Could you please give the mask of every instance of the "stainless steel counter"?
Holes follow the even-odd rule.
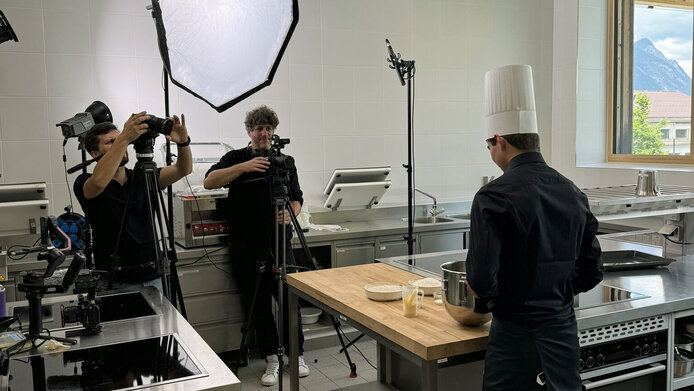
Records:
[[[675,262],[664,268],[605,273],[602,284],[624,289],[644,295],[645,297],[633,300],[576,310],[579,329],[586,329],[648,317],[682,311],[694,308],[694,256],[678,257]],[[386,258],[378,260],[423,276],[440,277],[440,273],[430,272],[438,269],[439,265],[446,262],[465,259],[467,250],[438,253],[416,255],[412,257],[416,267],[408,266],[409,256]]]
[[[75,351],[79,349],[91,348],[170,335],[175,335],[187,352],[203,373],[200,377],[163,384],[146,388],[153,391],[214,390],[241,390],[240,381],[171,304],[154,288],[149,287],[141,290],[144,299],[152,308],[156,315],[106,322],[102,322],[103,329],[101,333],[96,335],[75,337],[77,344],[71,347],[68,351]],[[76,302],[76,295],[45,297],[41,306],[58,307],[59,312],[60,304],[72,301]],[[47,353],[44,351],[30,350],[12,357],[20,359]],[[7,304],[8,314],[12,314],[16,308],[27,306],[27,302],[12,302]],[[52,335],[62,337],[71,329],[50,330]],[[26,319],[24,327],[29,327]],[[10,374],[14,373],[10,364]],[[53,316],[60,316],[58,312]]]

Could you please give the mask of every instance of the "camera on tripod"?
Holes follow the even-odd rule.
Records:
[[[144,133],[139,137],[130,143],[134,145],[137,159],[151,160],[153,156],[154,140],[160,134],[167,136],[171,134],[174,124],[172,120],[167,118],[162,118],[149,114],[150,118],[141,122],[148,125],[147,132]]]
[[[266,156],[266,158],[271,162],[271,168],[288,169],[286,170],[293,168],[295,165],[295,161],[293,157],[288,155],[284,155],[280,152],[286,145],[290,143],[289,138],[281,138],[276,134],[272,136],[272,141],[271,146]]]

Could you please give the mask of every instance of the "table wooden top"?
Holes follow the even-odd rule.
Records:
[[[298,273],[288,274],[287,279],[289,286],[311,297],[326,306],[344,315],[403,348],[426,360],[432,360],[484,350],[486,346],[490,323],[477,327],[469,327],[463,326],[449,316],[444,307],[434,304],[432,296],[425,296],[423,303],[416,317],[408,318],[403,315],[402,300],[383,302],[373,301],[367,298],[364,286],[372,283],[387,282],[405,285],[410,280],[422,277],[380,262],[364,265],[327,269]]]

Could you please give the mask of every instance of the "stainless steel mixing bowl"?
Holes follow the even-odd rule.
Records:
[[[479,300],[475,298],[465,285],[466,276],[465,267],[465,261],[453,261],[441,264],[442,278],[442,285],[444,306],[449,315],[462,324],[466,326],[479,326],[491,320],[491,315],[483,304]]]

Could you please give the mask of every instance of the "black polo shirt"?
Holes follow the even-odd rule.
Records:
[[[229,189],[225,212],[229,225],[230,243],[234,245],[274,248],[274,230],[277,222],[273,201],[271,175],[267,172],[262,173],[254,172],[252,173],[244,173],[228,184],[224,186]],[[206,175],[215,170],[227,168],[248,161],[258,156],[252,149],[248,147],[242,149],[230,151],[223,156],[218,163],[214,164],[208,171]],[[290,201],[297,201],[303,205],[303,193],[300,189],[296,167],[289,170],[288,196]],[[291,238],[291,228],[287,226],[287,247]],[[291,209],[291,204],[286,206]]]
[[[158,277],[153,262],[156,258],[155,244],[151,222],[149,216],[143,175],[135,176],[132,170],[125,168],[127,180],[122,187],[117,180],[111,180],[102,193],[91,199],[86,199],[83,192],[84,184],[92,174],[84,173],[77,177],[74,184],[74,192],[93,230],[94,254],[95,264],[98,269],[108,271],[111,264],[110,257],[116,250],[116,242],[124,215],[126,203],[130,196],[125,224],[118,246],[119,264],[120,270],[115,273],[114,281],[127,283],[148,281]]]

